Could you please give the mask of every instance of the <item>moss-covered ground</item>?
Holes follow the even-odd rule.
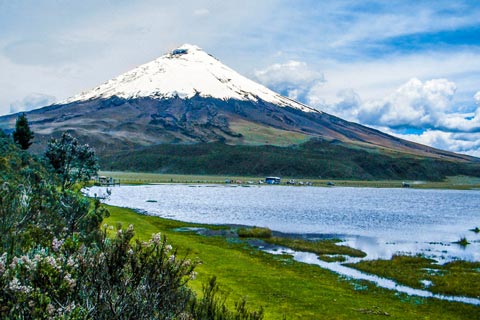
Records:
[[[349,280],[316,266],[295,262],[291,257],[282,255],[277,256],[264,253],[249,246],[239,238],[224,236],[201,235],[188,228],[197,227],[207,227],[211,229],[220,229],[224,227],[205,226],[141,215],[129,209],[109,207],[111,215],[104,222],[111,225],[121,223],[126,226],[134,224],[137,238],[148,239],[153,233],[160,232],[166,235],[179,254],[188,256],[201,262],[197,267],[198,279],[189,283],[194,290],[200,291],[203,282],[215,275],[224,291],[229,294],[228,301],[232,303],[242,297],[246,297],[249,306],[257,308],[261,306],[265,308],[265,319],[376,319],[384,317],[395,319],[480,319],[480,307],[466,304],[414,297],[375,287],[369,283]]]

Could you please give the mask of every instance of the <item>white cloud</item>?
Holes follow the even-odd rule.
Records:
[[[325,104],[321,107],[326,111],[347,119],[369,125],[393,128],[437,129],[452,132],[480,132],[480,105],[470,112],[459,112],[459,107],[453,103],[457,87],[455,83],[446,79],[434,79],[423,82],[418,79],[414,78],[409,80],[383,99],[376,99],[362,100],[357,92],[351,89],[339,91],[337,95],[339,101],[329,104]],[[480,94],[474,96],[477,102]],[[310,93],[314,92],[313,88]]]
[[[305,94],[309,91],[311,87],[321,84],[325,81],[323,74],[310,68],[305,62],[291,60],[285,63],[277,63],[269,66],[261,70],[255,70],[254,75],[257,80],[267,86],[282,93],[287,94],[289,98],[297,100],[302,100]]]
[[[480,91],[479,91],[474,95],[474,99],[477,105],[480,106]]]
[[[392,94],[381,100],[370,101],[363,104],[358,111],[357,117],[359,121],[368,124],[383,125],[391,127],[406,126],[421,128],[426,126],[437,127],[447,113],[451,112],[451,100],[457,88],[454,83],[445,79],[434,79],[423,83],[419,80],[414,78],[401,86]]]
[[[31,93],[26,96],[20,101],[16,101],[10,104],[10,113],[15,113],[25,111],[29,111],[41,107],[53,104],[57,100],[54,96],[37,93]]]
[[[384,127],[379,129],[385,132],[398,137],[404,139],[430,146],[440,149],[447,150],[458,153],[466,154],[478,157],[480,157],[480,133],[456,133],[437,130],[428,130],[420,134],[399,134]]]
[[[364,59],[353,61],[345,61],[328,59],[324,60],[319,60],[314,63],[308,61],[311,68],[324,72],[326,82],[320,87],[316,88],[315,94],[323,99],[326,103],[331,104],[338,102],[338,92],[347,88],[353,88],[364,100],[377,99],[389,95],[394,90],[403,84],[409,79],[415,78],[422,79],[432,79],[445,78],[456,83],[459,95],[469,96],[478,89],[477,85],[480,81],[480,52],[464,50],[453,52],[421,52],[383,57],[379,59]]]

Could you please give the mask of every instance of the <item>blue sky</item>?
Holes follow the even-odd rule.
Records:
[[[140,64],[147,62],[184,43],[196,44],[242,74],[262,83],[275,90],[321,110],[412,140],[448,150],[480,156],[480,4],[476,1],[362,1],[356,0],[334,1],[285,0],[203,1],[155,1],[99,0],[69,1],[65,0],[15,1],[0,0],[0,114],[32,109],[61,100],[101,83]]]

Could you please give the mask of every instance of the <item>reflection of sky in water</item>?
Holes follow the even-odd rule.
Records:
[[[480,191],[395,189],[355,188],[325,188],[270,186],[235,187],[231,186],[194,186],[178,185],[125,186],[112,188],[112,194],[107,203],[146,211],[150,214],[185,221],[218,224],[238,224],[264,226],[283,232],[300,233],[336,234],[347,240],[347,244],[367,252],[369,259],[382,258],[390,258],[393,253],[402,252],[412,254],[423,253],[443,261],[450,260],[454,257],[470,260],[480,261],[480,235],[468,230],[480,225]],[[465,236],[472,243],[465,248],[452,243]],[[102,194],[101,188],[92,188],[90,194]],[[146,202],[153,199],[157,202]]]

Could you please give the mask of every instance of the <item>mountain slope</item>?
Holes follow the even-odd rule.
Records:
[[[312,139],[325,141],[332,145],[340,145],[348,148],[393,156],[406,155],[410,157],[439,159],[456,162],[476,162],[476,158],[440,150],[393,137],[376,130],[324,113],[282,96],[242,76],[196,46],[184,45],[153,61],[140,66],[94,88],[59,103],[29,112],[28,117],[36,136],[36,147],[40,150],[50,136],[58,136],[64,131],[68,131],[96,147],[100,155],[107,157],[119,152],[125,152],[165,144],[223,143],[230,145],[265,145],[286,146],[303,144]],[[13,129],[16,115],[0,116],[0,128]]]

